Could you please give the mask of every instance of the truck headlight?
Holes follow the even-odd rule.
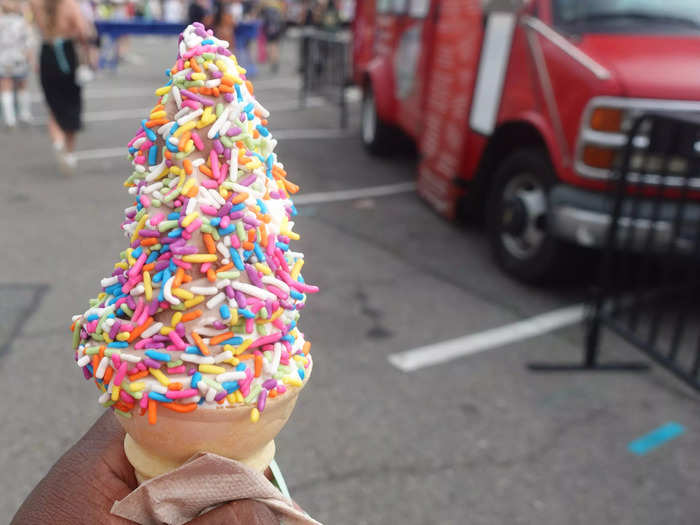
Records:
[[[607,107],[597,107],[592,111],[589,124],[591,129],[602,132],[609,132],[618,133],[623,131],[623,124],[624,114],[623,109]]]

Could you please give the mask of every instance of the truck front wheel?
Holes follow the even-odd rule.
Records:
[[[548,280],[562,273],[565,246],[550,234],[547,223],[549,189],[555,178],[552,166],[545,153],[537,150],[520,150],[513,153],[502,162],[495,174],[488,202],[486,215],[489,238],[493,254],[498,264],[508,273],[525,282],[538,283]]]
[[[362,140],[365,147],[371,154],[380,156],[389,154],[392,150],[391,142],[392,136],[392,128],[387,124],[382,121],[377,113],[375,98],[371,84],[367,84],[363,92],[362,111],[361,117],[362,119],[361,126]]]

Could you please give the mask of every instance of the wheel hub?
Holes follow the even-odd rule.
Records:
[[[528,211],[524,200],[519,196],[504,202],[503,208],[501,216],[502,228],[504,232],[514,236],[519,236],[523,234],[528,224]]]
[[[546,190],[537,177],[526,173],[514,176],[507,184],[502,195],[501,234],[503,246],[513,256],[520,259],[527,259],[536,255],[545,241],[547,236],[546,227],[547,201]]]

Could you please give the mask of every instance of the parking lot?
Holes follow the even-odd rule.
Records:
[[[256,81],[256,95],[271,112],[270,129],[279,139],[278,153],[293,181],[299,184],[298,244],[306,254],[305,279],[322,287],[304,309],[300,325],[313,344],[315,371],[288,425],[277,440],[278,459],[297,502],[320,522],[337,525],[382,524],[689,524],[698,522],[700,480],[700,423],[697,396],[666,372],[536,375],[526,369],[528,361],[579,359],[582,345],[581,308],[593,270],[583,268],[578,282],[539,288],[518,284],[494,267],[482,229],[478,224],[456,225],[444,221],[412,191],[417,160],[408,154],[379,159],[367,155],[359,139],[359,103],[352,102],[349,130],[337,129],[337,109],[314,97],[306,109],[299,109],[294,42],[286,42],[287,63],[276,77],[263,72]],[[45,129],[41,125],[0,134],[3,167],[1,208],[3,259],[0,287],[0,386],[2,429],[0,516],[9,520],[23,499],[58,457],[90,426],[100,413],[95,386],[83,379],[72,358],[69,329],[71,314],[83,311],[125,244],[119,226],[130,199],[121,184],[130,172],[125,146],[163,79],[162,70],[173,61],[174,40],[157,38],[132,39],[132,60],[115,74],[105,73],[87,89],[86,128],[79,138],[79,171],[69,178],[58,175]],[[504,344],[475,344],[473,353],[442,360],[440,347],[425,353],[416,367],[400,367],[408,351],[459,338],[489,334],[544,314],[558,321],[535,337],[515,337]],[[678,438],[638,456],[627,449],[631,441],[671,421],[686,429]],[[606,358],[637,359],[642,356],[608,333],[603,346]],[[35,117],[45,115],[36,89]]]

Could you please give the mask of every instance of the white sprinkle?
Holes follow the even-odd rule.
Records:
[[[240,291],[244,293],[258,298],[262,300],[275,300],[276,296],[270,292],[266,290],[257,287],[251,284],[239,282],[231,282],[231,286],[235,289]]]
[[[153,192],[162,188],[163,187],[163,183],[159,181],[143,188],[143,193],[149,194]],[[151,223],[153,226],[152,219],[154,218],[151,218]]]
[[[142,332],[141,337],[144,338],[148,338],[160,332],[160,331],[164,325],[162,322],[157,322],[152,325]]]
[[[178,109],[182,108],[182,98],[180,94],[179,88],[176,86],[174,84],[171,90],[172,95]]]
[[[117,276],[113,276],[111,277],[103,278],[100,282],[100,283],[103,288],[111,286],[119,282],[119,280]]]
[[[199,158],[192,161],[192,166],[196,168],[206,163],[205,159],[201,158]]]
[[[284,282],[272,276],[265,275],[260,279],[263,283],[272,285],[282,290],[287,293],[289,293],[290,289],[288,285]]]
[[[208,131],[207,136],[209,139],[213,139],[219,131],[224,123],[228,118],[229,112],[232,110],[230,105],[225,108],[217,119],[212,125]]]
[[[227,257],[229,256],[229,252],[223,242],[219,241],[216,246],[218,250],[222,255],[223,257]]]
[[[151,385],[151,390],[160,393],[164,395],[168,392],[168,388],[158,383],[158,384],[155,383]]]
[[[168,142],[169,142],[174,145],[178,145],[179,143],[179,138],[174,136],[169,138],[168,137]]]
[[[218,192],[210,189],[208,191],[211,197],[217,202],[221,205],[224,205],[226,201],[223,198]]]
[[[83,355],[85,356],[80,357],[77,362],[77,365],[82,368],[83,367],[90,363],[91,359],[91,356],[87,355]]]
[[[207,402],[213,402],[217,392],[215,389],[211,388],[207,391],[205,398]]]
[[[215,285],[219,290],[231,284],[231,283],[230,279],[222,279],[217,281],[216,281]]]
[[[174,125],[176,123],[173,121],[171,121],[165,124],[164,124],[157,129],[157,133],[164,136],[168,134],[170,130]]]
[[[226,297],[224,293],[220,291],[220,293],[210,299],[206,304],[207,308],[212,309],[216,308],[217,307],[225,301]]]
[[[161,175],[164,170],[166,166],[165,159],[163,159],[161,163],[151,169],[150,173],[146,177],[146,182],[151,182]]]
[[[185,212],[187,216],[188,215],[195,211],[195,207],[197,203],[198,202],[194,199],[189,199]]]
[[[215,286],[204,287],[200,286],[193,286],[192,286],[189,291],[197,295],[212,295],[216,294],[218,290]]]
[[[95,377],[99,379],[103,378],[106,371],[107,367],[109,364],[109,360],[106,356],[101,359],[101,360],[95,373]]]
[[[228,381],[235,381],[242,380],[246,378],[246,374],[241,371],[234,371],[232,372],[228,372],[217,375],[216,380],[220,383]]]
[[[135,297],[136,296],[144,294],[145,289],[143,284],[139,282],[139,284],[133,287],[130,291],[130,295]]]
[[[163,290],[164,296],[166,300],[170,303],[174,305],[180,304],[181,301],[177,298],[173,296],[171,290],[174,278],[175,277],[171,277],[165,284]]]
[[[189,121],[193,120],[199,117],[203,113],[203,109],[201,108],[196,109],[198,110],[193,111],[190,113],[177,119],[178,126],[181,126]]]
[[[231,351],[225,350],[227,351],[222,352],[214,357],[215,361],[215,363],[220,363],[227,360],[232,359],[233,355]]]
[[[209,356],[201,356],[194,354],[188,354],[183,352],[180,356],[180,359],[184,361],[199,364],[214,364],[214,358]]]
[[[137,363],[141,361],[142,359],[140,356],[136,355],[132,355],[125,353],[120,353],[120,358],[125,361],[132,363]]]
[[[104,392],[99,396],[98,401],[99,404],[103,404],[107,403],[110,399],[111,395],[109,392]]]

